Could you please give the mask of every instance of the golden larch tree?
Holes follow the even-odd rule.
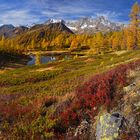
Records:
[[[138,46],[138,34],[140,23],[140,7],[138,3],[139,2],[135,2],[135,3],[132,7],[130,15],[131,20],[130,27],[130,28],[133,34],[134,38],[133,50],[134,48],[135,50]]]

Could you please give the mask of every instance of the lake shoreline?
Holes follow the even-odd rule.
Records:
[[[1,53],[0,56],[0,71],[10,70],[23,67],[26,66],[27,62],[31,59],[30,56],[26,55],[13,55],[6,53]]]
[[[66,54],[70,54],[72,52],[68,51],[29,51],[31,52],[26,52],[23,54],[28,55],[35,55],[39,53],[39,54],[44,55],[42,54],[49,55],[57,55]]]
[[[61,50],[63,51],[36,51],[24,52],[25,55],[34,55],[38,54],[45,55],[43,54],[48,55],[58,55],[69,54],[74,55],[79,54],[77,55],[81,54],[79,55],[85,55],[89,52],[87,51],[82,51],[78,52],[74,51],[65,51]]]
[[[33,64],[29,65],[31,64],[28,65],[28,62],[31,61],[33,61],[31,60],[36,58],[32,58],[35,56],[39,54],[40,55],[44,57],[45,56],[52,57],[51,59],[53,60],[50,61],[54,61],[54,59],[52,59],[53,58],[62,56],[64,57],[66,55],[77,56],[75,55],[81,56],[86,55],[87,52],[77,52],[65,51],[61,50],[63,51],[36,51],[24,52],[23,55],[16,55],[8,54],[0,53],[0,71],[2,72],[8,70],[12,70],[18,68],[24,67],[26,66],[30,66]],[[60,59],[55,59],[56,61],[58,60],[62,60]],[[33,65],[35,65],[34,63]]]

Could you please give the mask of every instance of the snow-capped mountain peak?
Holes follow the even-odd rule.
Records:
[[[65,21],[61,19],[50,19],[46,22],[45,23],[45,24],[58,23],[64,23],[65,25]]]
[[[95,18],[89,17],[85,17],[75,21],[76,22],[65,22],[66,26],[70,28],[71,30],[74,29],[73,32],[78,33],[89,33],[93,34],[92,33],[100,32],[104,32],[115,31],[113,30],[117,31],[121,29],[122,29],[123,26],[116,23],[112,22],[103,16],[102,16]]]
[[[72,21],[68,20],[70,21],[65,21],[61,19],[50,19],[46,22],[45,23],[45,24],[58,23],[62,23],[64,24],[75,33],[81,34],[82,33],[87,33],[92,34],[98,32],[102,32],[117,31],[123,28],[124,26],[121,24],[116,23],[112,22],[103,16],[100,16],[96,18],[90,17],[84,17],[79,19],[79,20]]]

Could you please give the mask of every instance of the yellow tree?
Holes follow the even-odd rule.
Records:
[[[127,50],[133,50],[134,48],[135,41],[134,43],[135,40],[134,37],[133,32],[130,31],[130,29],[128,29],[125,31],[126,41]]]
[[[43,40],[41,43],[41,48],[47,50],[48,50],[49,43],[50,42],[44,39]]]
[[[0,41],[0,48],[1,50],[5,49],[4,44],[5,46],[5,37],[3,35]]]
[[[112,44],[112,48],[114,51],[118,50],[118,38],[116,36],[114,39],[113,37]]]
[[[127,42],[126,38],[127,40],[126,35],[127,29],[123,29],[121,32],[121,45],[120,43],[121,47],[121,50],[125,50],[127,48],[126,44]]]
[[[39,53],[37,53],[35,57],[35,63],[36,65],[40,65],[41,63],[41,54]]]
[[[5,38],[6,37],[2,36],[1,43],[2,46],[4,46]]]
[[[74,38],[71,43],[70,49],[71,51],[77,49],[79,46],[79,42],[75,39],[77,38]]]
[[[95,48],[97,53],[104,51],[104,38],[103,34],[99,32],[99,33],[96,34],[95,42],[96,42]]]
[[[140,24],[140,7],[138,3],[139,2],[135,2],[135,3],[132,7],[130,15],[131,21],[130,27],[132,32],[133,32],[134,40],[133,50],[134,48],[135,50],[138,46],[138,32]]]
[[[112,40],[112,49],[114,50],[118,50],[116,51],[121,50],[122,37],[121,32],[114,32]]]
[[[31,48],[29,49],[34,50],[35,48],[35,41],[34,38],[31,42]]]
[[[68,48],[70,47],[71,43],[69,38],[66,38],[65,43],[65,47]]]
[[[109,41],[109,36],[105,36],[104,39],[104,51],[107,52],[110,50]]]
[[[61,34],[57,36],[53,41],[54,45],[59,48],[63,48],[64,44],[64,36]]]

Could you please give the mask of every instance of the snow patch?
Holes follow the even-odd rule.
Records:
[[[70,29],[73,30],[77,30],[77,28],[76,27],[66,26]]]
[[[81,29],[87,28],[87,24],[85,24],[81,26]]]
[[[90,25],[87,27],[91,28],[95,28],[97,26],[95,25]]]

